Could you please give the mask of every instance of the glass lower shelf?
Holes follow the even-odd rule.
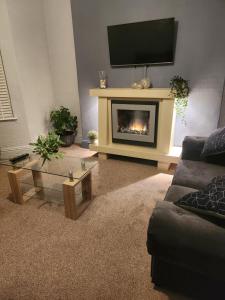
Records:
[[[25,193],[29,193],[29,189],[30,191],[34,187],[36,191],[30,199],[44,200],[45,201],[51,203],[61,204],[63,205],[64,204],[63,195],[63,185],[62,185],[64,181],[61,177],[56,178],[56,176],[54,176],[54,182],[51,177],[51,175],[47,175],[45,174],[43,179],[38,181],[37,181],[35,187],[32,176],[28,175],[23,176],[20,180],[21,187],[23,195]],[[76,204],[79,205],[82,201],[83,200],[81,183],[79,183],[75,188],[75,190]],[[46,178],[46,177],[50,177],[51,178]]]

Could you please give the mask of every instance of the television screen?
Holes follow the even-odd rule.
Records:
[[[165,64],[170,64],[174,62],[175,34],[175,22],[174,18],[157,20],[126,24],[109,26],[107,27],[108,31],[108,38],[110,57],[110,62],[112,66],[131,66],[142,65]]]

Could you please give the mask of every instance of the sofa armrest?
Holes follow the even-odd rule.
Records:
[[[165,201],[159,201],[156,205],[149,223],[147,241],[147,246],[149,254],[162,258],[172,263],[192,269],[192,270],[207,274],[208,273],[217,278],[225,278],[225,257],[224,253],[225,245],[225,229],[195,214],[176,206],[175,204]]]
[[[205,142],[207,138],[208,137],[200,137],[190,136],[186,136],[184,139],[182,147],[182,156],[181,156],[183,160],[201,161],[202,160],[201,155]]]

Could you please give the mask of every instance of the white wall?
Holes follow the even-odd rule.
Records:
[[[13,40],[11,33],[11,28],[8,13],[6,0],[0,0],[0,47],[2,54],[6,75],[11,97],[11,99],[15,115],[18,119],[14,121],[8,121],[0,122],[0,147],[12,147],[16,146],[25,145],[29,143],[30,137],[28,129],[26,125],[26,117],[22,94],[19,82],[17,65],[16,63],[15,50]]]
[[[70,0],[44,0],[44,8],[46,33],[49,53],[49,59],[53,84],[56,105],[59,106],[61,105],[69,107],[73,113],[77,115],[78,119],[78,135],[75,141],[80,142],[82,137],[81,124],[79,99],[77,78],[77,74],[75,54],[71,8]]]
[[[30,134],[31,140],[35,139],[40,134],[46,133],[47,129],[47,121],[51,110],[54,106],[53,88],[51,78],[48,53],[47,41],[45,31],[45,25],[43,7],[42,1],[32,0],[22,0],[18,1],[12,0],[7,0],[8,11],[11,24],[12,34],[15,47],[16,56],[19,73],[19,80],[22,91],[22,95],[24,101],[27,120],[27,124]]]
[[[79,126],[77,141],[81,140],[82,133],[81,128],[80,111],[77,81],[76,64],[71,13],[70,0],[0,0],[0,46],[2,50],[13,107],[16,115],[18,119],[16,121],[0,122],[0,145],[1,149],[18,146],[26,146],[29,142],[34,140],[40,134],[46,133],[49,128],[49,114],[51,110],[61,105],[68,107],[78,116]]]

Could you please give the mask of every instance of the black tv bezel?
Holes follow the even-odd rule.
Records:
[[[121,67],[119,68],[126,67],[150,66],[165,65],[173,65],[175,62],[175,51],[176,47],[177,29],[177,22],[175,21],[175,17],[173,17],[169,18],[157,19],[152,20],[137,22],[126,23],[113,25],[107,25],[108,46],[109,53],[110,65],[113,68]],[[173,61],[169,62],[165,62],[149,63],[130,64],[111,64],[111,60],[109,42],[109,29],[110,27],[127,25],[132,24],[139,24],[148,22],[161,21],[163,20],[173,20],[174,22],[174,32],[173,51]]]

